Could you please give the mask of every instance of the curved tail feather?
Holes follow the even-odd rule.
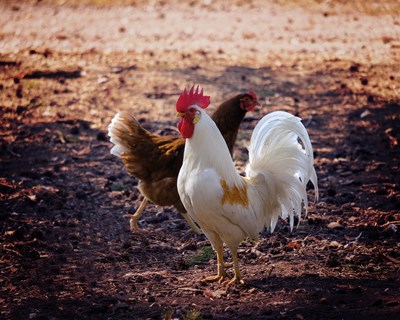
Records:
[[[265,177],[266,188],[266,192],[270,193],[268,199],[276,199],[274,203],[267,203],[265,212],[270,215],[266,218],[267,223],[266,227],[274,229],[279,217],[285,218],[289,217],[291,229],[294,224],[294,215],[301,216],[303,206],[307,214],[308,209],[308,201],[306,189],[307,184],[310,180],[314,186],[315,192],[315,199],[318,200],[318,187],[317,176],[313,164],[314,160],[312,147],[310,139],[305,127],[301,122],[301,119],[283,111],[277,111],[269,114],[262,118],[255,128],[252,135],[249,148],[249,163],[246,170],[247,176],[251,178],[261,174]]]
[[[143,130],[139,124],[133,116],[126,112],[118,112],[113,118],[108,128],[108,135],[110,136],[110,140],[114,145],[110,152],[117,157],[121,157],[121,154],[125,152],[129,152],[132,145],[131,143],[132,138],[130,139],[128,137],[133,137],[138,130]]]

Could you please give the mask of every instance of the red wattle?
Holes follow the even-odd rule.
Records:
[[[193,123],[184,117],[181,117],[181,118],[178,124],[178,128],[182,136],[182,137],[186,139],[191,138],[194,132],[194,127]]]
[[[256,106],[255,104],[251,104],[253,105],[249,105],[245,107],[246,111],[250,112],[248,111],[254,111],[254,110]]]

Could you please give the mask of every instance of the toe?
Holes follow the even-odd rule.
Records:
[[[214,282],[221,281],[222,278],[223,280],[223,277],[218,275],[216,276],[210,276],[202,279],[201,281],[204,282]]]
[[[229,286],[234,284],[243,285],[244,285],[244,281],[241,279],[235,278],[235,277],[229,280],[227,280],[221,283],[224,285]]]

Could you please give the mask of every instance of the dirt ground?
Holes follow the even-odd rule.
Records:
[[[2,319],[395,319],[400,313],[400,172],[400,1],[394,1],[277,1],[194,1],[186,3],[170,0],[162,1],[4,1],[0,5],[0,314]],[[243,170],[247,157],[246,147],[254,126],[264,114],[277,110],[286,110],[301,117],[309,132],[315,151],[315,164],[319,179],[320,197],[296,229],[290,232],[287,222],[281,221],[273,234],[263,233],[258,243],[244,242],[238,249],[245,285],[226,286],[200,282],[202,278],[216,272],[216,259],[206,238],[193,233],[175,209],[149,205],[140,221],[141,231],[131,233],[125,215],[134,212],[142,198],[136,187],[138,181],[127,175],[120,160],[110,154],[107,127],[117,110],[130,110],[146,128],[159,134],[176,133],[175,103],[181,89],[199,83],[211,98],[212,108],[228,96],[250,89],[257,93],[262,106],[244,118],[233,157],[239,170]]]

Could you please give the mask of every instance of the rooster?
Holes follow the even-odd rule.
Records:
[[[183,216],[194,231],[200,233],[199,229],[187,215],[184,207],[181,202],[177,189],[177,177],[182,164],[185,140],[178,136],[157,136],[142,128],[135,118],[129,112],[119,112],[114,116],[108,129],[110,140],[115,145],[111,148],[111,153],[121,158],[129,174],[139,179],[138,187],[144,198],[136,212],[130,216],[130,227],[131,231],[138,229],[138,221],[149,199],[152,203],[162,206],[174,206]],[[236,95],[222,103],[216,110],[212,117],[224,137],[228,149],[231,154],[234,145],[240,124],[247,111],[253,111],[258,104],[257,97],[253,92],[249,92]]]
[[[311,181],[315,188],[316,200],[318,196],[317,177],[313,164],[313,152],[309,137],[299,118],[282,111],[272,112],[261,119],[252,133],[249,148],[249,160],[246,169],[246,178],[239,175],[234,166],[228,149],[215,123],[204,110],[209,104],[209,96],[203,96],[203,91],[192,87],[188,93],[185,89],[177,101],[176,109],[180,118],[178,128],[182,136],[186,141],[183,163],[178,178],[178,191],[183,204],[191,218],[199,225],[217,253],[218,274],[207,278],[203,281],[219,281],[226,284],[243,283],[239,269],[237,249],[240,243],[248,237],[257,241],[260,232],[266,227],[273,231],[280,216],[284,218],[289,217],[291,229],[294,226],[294,216],[300,217],[304,207],[307,214],[308,202],[306,188],[307,183]],[[231,250],[235,277],[228,279],[223,259],[223,247],[224,243]]]

